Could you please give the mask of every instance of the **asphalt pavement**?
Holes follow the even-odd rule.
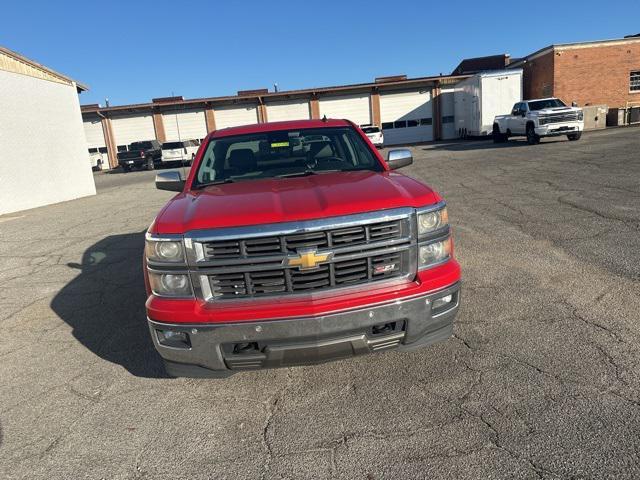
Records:
[[[462,307],[451,340],[413,353],[388,352],[315,366],[241,373],[225,380],[167,379],[146,330],[141,262],[144,232],[171,193],[154,190],[153,172],[95,173],[98,195],[0,217],[0,479],[338,478],[343,479],[419,478],[439,479],[576,478],[640,478],[640,128],[625,128],[585,134],[578,143],[556,138],[532,147],[519,140],[497,145],[484,141],[439,143],[412,147],[415,163],[404,172],[430,184],[447,199],[457,255],[463,269]]]

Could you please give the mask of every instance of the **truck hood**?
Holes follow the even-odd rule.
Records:
[[[303,177],[255,180],[213,186],[180,194],[170,200],[157,217],[151,229],[151,233],[166,234],[179,234],[194,230],[264,224],[321,218],[409,206],[414,207],[436,203],[441,199],[434,191],[420,182],[396,172],[383,172],[359,171],[355,172],[339,172]]]
[[[531,112],[538,115],[552,114],[556,113],[567,112],[579,111],[582,109],[575,107],[555,107],[554,108],[550,108],[538,110]]]

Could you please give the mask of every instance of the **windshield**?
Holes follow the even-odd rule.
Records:
[[[183,143],[181,142],[167,142],[162,144],[162,149],[167,149],[165,150],[174,149],[178,149],[183,148]]]
[[[208,144],[194,181],[194,186],[221,181],[239,181],[335,171],[349,171],[360,170],[383,171],[383,167],[355,129],[347,127],[334,127],[297,130],[287,130],[214,138]]]
[[[530,101],[528,103],[530,111],[535,111],[543,109],[551,108],[564,107],[566,106],[561,100],[557,99],[548,99],[546,100]]]
[[[377,127],[362,127],[363,132],[366,134],[379,133],[380,131],[381,130]]]
[[[129,145],[129,150],[136,150],[151,149],[152,147],[151,142],[147,141],[142,141],[144,142],[134,142]]]

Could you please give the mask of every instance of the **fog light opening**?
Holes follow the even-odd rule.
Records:
[[[455,307],[456,303],[457,303],[456,298],[456,293],[453,293],[434,299],[432,303],[432,315],[436,314],[441,313]]]
[[[372,329],[372,334],[374,335],[387,334],[393,332],[395,329],[395,322],[390,322],[392,323],[387,323],[383,325],[373,326]]]
[[[172,348],[178,348],[187,349],[191,348],[191,344],[189,334],[186,332],[171,330],[164,330],[156,329],[156,333],[158,341],[160,345]]]
[[[259,353],[259,348],[257,342],[247,342],[243,343],[237,343],[233,345],[233,353],[236,354]]]

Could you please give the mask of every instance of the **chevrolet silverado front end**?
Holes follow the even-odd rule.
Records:
[[[310,120],[239,127],[212,132],[199,150],[186,182],[174,171],[158,175],[158,188],[181,191],[160,213],[147,232],[144,265],[148,296],[146,304],[150,333],[170,376],[223,377],[242,370],[309,364],[391,349],[410,350],[449,338],[460,302],[460,268],[454,257],[446,204],[433,190],[419,182],[391,170],[412,162],[409,150],[394,150],[386,163],[356,125],[344,120]]]

